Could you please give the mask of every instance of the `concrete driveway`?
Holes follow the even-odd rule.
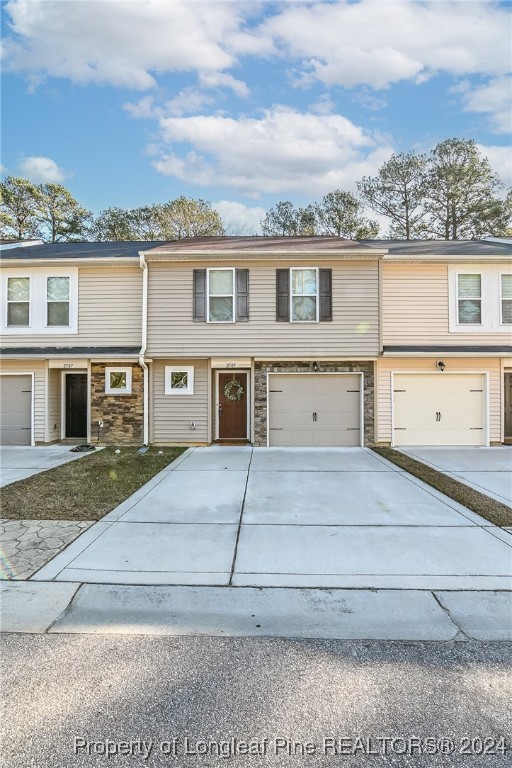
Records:
[[[0,446],[0,488],[9,484],[29,477],[73,460],[78,459],[87,454],[69,452],[73,445],[57,445],[47,446]]]
[[[405,453],[441,471],[450,476],[463,482],[477,490],[498,500],[512,507],[512,446],[500,446],[496,447],[447,447],[443,448],[427,447],[413,447],[400,450]]]
[[[89,529],[36,574],[31,580],[144,585],[153,584],[418,589],[507,589],[511,587],[512,536],[396,468],[367,449],[276,449],[241,447],[192,448],[119,507]]]

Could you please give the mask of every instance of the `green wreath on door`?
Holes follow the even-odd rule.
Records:
[[[224,395],[228,400],[233,401],[238,401],[242,399],[244,393],[244,389],[242,384],[237,379],[232,379],[225,384],[224,389]]]

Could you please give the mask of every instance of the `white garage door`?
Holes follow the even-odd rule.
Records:
[[[0,380],[0,445],[31,445],[32,381],[31,375],[13,376],[1,375]]]
[[[360,422],[361,418],[361,376],[357,374],[270,374],[269,378],[269,446],[357,446],[361,444]]]
[[[412,374],[394,375],[394,445],[486,445],[485,414],[485,378],[483,374]]]

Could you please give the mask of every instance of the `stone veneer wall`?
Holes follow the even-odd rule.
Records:
[[[95,443],[98,433],[98,421],[103,420],[104,425],[100,432],[100,443],[113,444],[141,445],[143,441],[143,372],[141,367],[137,365],[132,365],[132,390],[131,395],[109,395],[105,393],[105,367],[129,367],[131,364],[107,363],[95,363],[91,364],[91,440]]]
[[[255,363],[254,380],[254,446],[266,446],[267,442],[267,373],[278,372],[285,373],[311,372],[312,368],[311,362],[297,361],[264,361]],[[338,361],[325,362],[319,361],[319,373],[334,372],[364,372],[364,445],[370,445],[374,443],[374,362]]]

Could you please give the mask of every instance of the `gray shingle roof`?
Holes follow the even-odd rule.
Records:
[[[399,240],[365,240],[360,242],[368,246],[388,249],[389,255],[401,255],[450,256],[487,256],[501,256],[512,255],[512,242],[508,243],[479,240],[462,240],[456,241],[448,240],[413,240],[409,241]]]
[[[162,244],[166,241],[124,241],[122,242],[97,242],[75,243],[51,243],[40,245],[35,245],[28,247],[10,248],[0,252],[0,258],[5,259],[35,260],[56,259],[111,258],[138,258],[139,251],[154,247]]]

